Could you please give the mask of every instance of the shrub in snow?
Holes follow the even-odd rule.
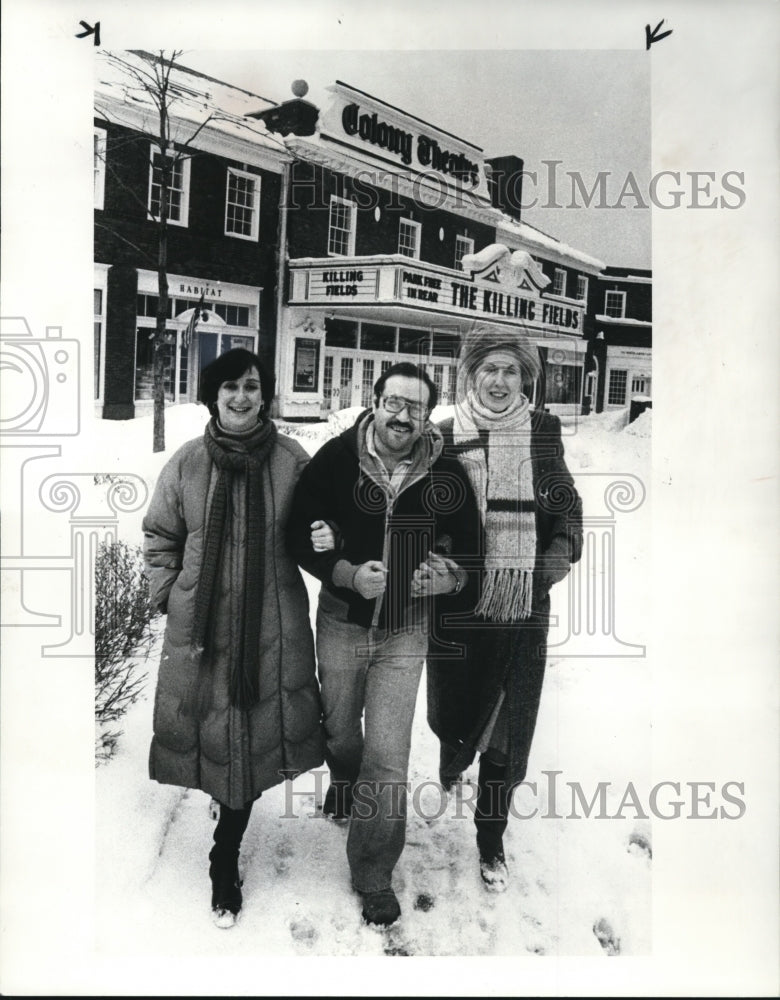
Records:
[[[101,544],[98,550],[95,571],[96,610],[95,617],[95,717],[96,727],[95,746],[97,763],[109,761],[116,751],[119,738],[123,732],[114,726],[139,698],[145,685],[147,674],[138,675],[138,665],[134,657],[141,653],[147,656],[152,635],[151,623],[157,613],[150,603],[148,584],[140,548],[118,541]]]

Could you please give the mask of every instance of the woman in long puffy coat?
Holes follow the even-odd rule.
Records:
[[[143,523],[145,559],[154,601],[168,615],[154,707],[154,732],[150,753],[150,776],[160,782],[203,790],[221,804],[210,857],[213,915],[218,926],[232,926],[242,904],[238,866],[239,849],[254,801],[268,788],[324,762],[321,716],[307,594],[299,569],[286,550],[285,528],[294,486],[309,457],[297,442],[280,434],[265,412],[273,396],[273,384],[256,354],[236,348],[220,356],[201,372],[200,398],[213,415],[202,436],[183,445],[164,466]]]
[[[524,780],[539,707],[545,670],[551,586],[564,578],[581,554],[581,502],[564,460],[559,419],[530,406],[531,386],[542,378],[538,354],[518,332],[477,326],[464,340],[458,364],[457,395],[454,418],[440,424],[446,448],[458,456],[474,488],[486,537],[480,601],[471,616],[438,637],[466,647],[465,660],[442,657],[432,645],[428,659],[428,719],[441,744],[440,779],[447,788],[480,753],[475,822],[481,874],[488,890],[501,891],[509,878],[502,845],[513,789]]]

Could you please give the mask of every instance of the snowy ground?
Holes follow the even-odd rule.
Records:
[[[323,819],[318,807],[328,783],[325,769],[268,791],[256,804],[242,849],[244,910],[237,928],[219,931],[210,922],[207,859],[213,825],[206,795],[150,782],[146,773],[157,653],[155,647],[142,667],[150,674],[145,696],[126,717],[117,758],[97,769],[97,951],[104,956],[333,956],[648,955],[651,949],[651,826],[631,804],[619,807],[629,785],[642,797],[650,784],[650,659],[646,656],[615,656],[616,646],[602,647],[607,655],[562,655],[581,646],[565,644],[551,653],[528,779],[537,787],[520,789],[515,809],[534,818],[512,818],[505,841],[512,883],[503,897],[486,894],[479,877],[469,802],[474,793],[475,768],[466,774],[466,783],[447,799],[436,782],[437,745],[426,724],[423,680],[413,735],[408,842],[394,879],[404,915],[398,926],[383,933],[361,925],[359,902],[350,890],[345,852],[347,826]],[[628,475],[650,483],[650,412],[626,428],[623,412],[578,419],[565,438],[567,459],[584,499],[586,517],[604,514],[605,485]],[[615,632],[624,643],[645,644],[649,636],[649,503],[616,515],[614,540]],[[152,456],[150,419],[99,423],[94,432],[106,472],[140,474],[151,488],[162,465],[180,443],[199,434],[207,416],[204,408],[191,405],[167,409],[167,453]],[[572,784],[578,783],[589,801],[604,782],[607,818],[572,818]],[[312,454],[337,427],[332,423],[288,427]],[[551,630],[550,644],[566,639],[565,584],[553,594],[553,614],[559,616],[560,628]],[[127,541],[140,542],[141,511],[123,516],[120,533]],[[612,575],[597,544],[589,572],[599,581]],[[318,583],[308,578],[314,605]],[[616,651],[636,654],[637,650],[624,645]]]

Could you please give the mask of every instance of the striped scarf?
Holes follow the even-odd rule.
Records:
[[[521,395],[509,409],[499,414],[493,413],[480,403],[473,390],[469,389],[456,407],[453,432],[460,460],[468,475],[478,500],[486,538],[486,556],[484,565],[482,595],[476,611],[490,621],[510,622],[527,618],[531,612],[532,584],[536,550],[536,519],[531,456],[531,417],[528,398]]]
[[[215,625],[214,616],[219,580],[225,558],[230,558],[231,494],[236,477],[246,492],[246,515],[244,556],[244,583],[240,596],[244,609],[237,627],[230,630],[234,637],[229,652],[229,703],[244,710],[257,703],[259,696],[259,666],[260,624],[262,612],[264,540],[266,515],[263,497],[262,468],[276,439],[276,427],[270,420],[262,423],[248,436],[228,435],[213,418],[205,428],[204,439],[209,455],[217,470],[217,477],[209,508],[202,559],[195,600],[190,653],[193,669],[192,680],[181,707],[183,713],[203,721],[210,712],[212,701],[212,683],[215,659],[214,640]]]

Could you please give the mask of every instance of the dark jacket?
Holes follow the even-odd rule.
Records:
[[[410,597],[412,574],[432,549],[442,543],[453,560],[469,568],[469,581],[459,595],[444,595],[435,603],[451,610],[474,605],[477,593],[481,530],[476,501],[468,478],[455,457],[443,457],[441,435],[432,424],[425,430],[427,460],[417,464],[396,497],[390,497],[367,463],[364,444],[366,428],[373,418],[368,410],[346,432],[324,444],[305,468],[296,488],[288,528],[290,547],[301,566],[322,581],[324,588],[347,605],[346,620],[362,626],[395,629],[410,623],[421,602]],[[389,569],[385,594],[369,601],[350,586],[354,569],[368,560],[382,560]],[[324,553],[313,552],[310,539],[312,521],[326,520],[338,530],[338,549]]]
[[[227,653],[231,635],[242,615],[242,588],[246,522],[244,474],[235,475],[231,499],[230,541],[218,573],[214,613],[216,661],[212,684],[212,711],[202,723],[181,713],[180,706],[193,674],[190,648],[196,592],[202,564],[205,528],[217,473],[202,437],[188,442],[175,453],[162,470],[143,523],[146,561],[153,601],[168,614],[154,706],[154,733],[150,754],[150,776],[160,782],[201,789],[228,806],[237,809],[291,774],[317,767],[324,760],[313,645],[307,593],[299,569],[287,549],[284,531],[294,486],[309,457],[298,443],[279,434],[261,473],[266,516],[263,549],[263,593],[260,639],[260,702],[246,712],[230,705]]]
[[[511,785],[524,779],[539,706],[546,661],[551,582],[545,576],[546,562],[553,552],[566,564],[578,561],[582,550],[582,504],[565,462],[558,417],[540,412],[533,414],[531,448],[536,515],[536,560],[532,588],[532,608],[530,618],[507,625],[490,624],[474,615],[444,630],[441,638],[466,647],[465,659],[443,659],[437,649],[429,648],[427,677],[429,725],[441,740],[457,751],[450,767],[452,775],[462,772],[473,760],[482,734],[503,691],[509,743],[508,778]],[[460,447],[453,442],[453,420],[440,424],[445,444],[444,454],[456,455]]]

